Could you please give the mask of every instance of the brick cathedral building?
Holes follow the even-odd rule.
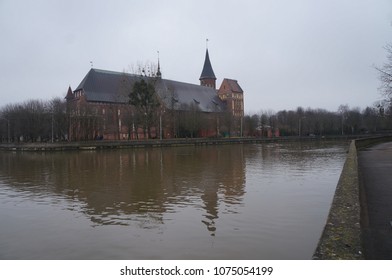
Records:
[[[236,80],[224,78],[220,87],[217,93],[220,99],[225,102],[228,111],[231,112],[234,117],[244,117],[244,106],[243,91],[242,89]],[[203,69],[200,78],[200,85],[210,87],[216,90],[216,79],[209,57],[208,49],[207,48]]]
[[[69,118],[69,140],[87,140],[100,139],[111,140],[157,138],[193,137],[218,137],[224,135],[242,135],[242,119],[244,112],[243,91],[236,80],[224,78],[218,91],[216,87],[216,77],[212,68],[207,48],[204,64],[200,78],[200,85],[185,83],[162,78],[159,62],[157,72],[150,77],[145,76],[97,69],[92,68],[73,92],[69,86],[66,98],[67,104],[67,111]],[[135,83],[142,80],[153,84],[159,104],[154,115],[153,125],[148,128],[148,136],[146,133],[147,129],[142,116],[137,114],[137,110],[129,104],[129,95]]]

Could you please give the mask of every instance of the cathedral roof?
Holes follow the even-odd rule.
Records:
[[[126,92],[128,79],[127,78],[128,74],[117,72],[95,69],[92,68],[87,74],[79,85],[74,92],[81,90],[83,89],[86,100],[92,102],[117,103],[127,103],[129,99],[128,96],[129,93]]]
[[[225,78],[222,83],[222,85],[225,84],[227,84],[229,88],[230,91],[233,92],[239,93],[243,93],[243,91],[239,84],[237,80]]]
[[[151,77],[143,77],[139,75],[96,69],[91,69],[84,78],[74,92],[83,90],[85,98],[89,102],[116,103],[126,104],[129,100],[128,96],[132,89],[134,83],[143,79],[154,83],[156,92],[159,98],[165,105],[167,109],[184,110],[190,106],[195,104],[202,112],[221,112],[225,110],[225,106],[216,93],[214,89],[207,87],[186,83],[170,80]]]
[[[216,79],[209,57],[208,49],[207,48],[206,53],[205,60],[202,72],[200,77],[199,80],[206,79]]]

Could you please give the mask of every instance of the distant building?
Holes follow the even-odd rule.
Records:
[[[221,128],[224,124],[224,119],[228,117],[239,118],[243,116],[243,93],[241,88],[235,80],[224,79],[220,89],[216,91],[216,78],[212,68],[207,48],[205,60],[200,80],[200,85],[191,84],[172,80],[162,79],[159,62],[157,73],[152,77],[131,74],[97,69],[91,69],[73,92],[69,86],[66,97],[69,120],[69,140],[81,140],[104,139],[110,140],[127,139],[142,139],[147,137],[160,138],[189,137],[216,137],[225,133]],[[154,121],[155,125],[151,129],[151,135],[146,135],[146,129],[136,111],[129,103],[129,94],[132,90],[134,84],[142,79],[149,83],[153,83],[160,105],[156,112]]]

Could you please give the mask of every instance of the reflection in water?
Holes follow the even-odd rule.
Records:
[[[109,151],[92,151],[48,154],[44,153],[40,154],[30,153],[18,154],[6,153],[2,158],[2,173],[3,181],[8,185],[14,186],[15,190],[34,199],[44,195],[52,196],[54,194],[72,202],[76,200],[83,205],[82,210],[90,219],[94,225],[132,225],[135,220],[138,227],[149,228],[163,224],[163,214],[168,211],[177,211],[182,207],[194,204],[194,200],[202,199],[204,212],[202,221],[213,236],[215,231],[214,220],[218,218],[218,191],[223,194],[222,203],[231,208],[241,203],[241,197],[244,193],[245,178],[244,161],[241,152],[243,146],[239,146],[234,149],[227,147],[223,149],[194,147],[190,148],[131,150]]]
[[[280,252],[281,248],[270,249],[268,244],[285,242],[285,234],[293,234],[296,228],[303,230],[302,222],[308,224],[310,219],[319,219],[316,234],[320,233],[343,162],[346,144],[310,143],[273,143],[262,145],[233,145],[152,149],[139,149],[41,153],[2,153],[0,160],[0,202],[2,213],[9,213],[6,222],[11,225],[30,214],[31,224],[26,221],[0,234],[0,240],[8,240],[9,246],[16,242],[13,238],[15,230],[34,228],[33,221],[42,223],[40,230],[55,231],[64,244],[53,241],[53,248],[61,247],[61,253],[55,256],[48,252],[41,256],[32,247],[30,255],[26,256],[26,251],[0,244],[0,258],[161,258],[307,258],[313,252],[293,252],[294,245],[287,245],[289,252]],[[43,238],[47,241],[49,234],[37,237],[31,232],[31,240]],[[74,238],[71,229],[79,233],[77,242]],[[103,248],[100,252],[93,253],[91,248]],[[296,215],[294,224],[289,224],[294,218],[287,215]],[[71,251],[72,244],[76,242],[78,247]],[[52,227],[60,221],[65,224]],[[319,236],[313,236],[314,244]],[[21,212],[24,207],[30,210]]]

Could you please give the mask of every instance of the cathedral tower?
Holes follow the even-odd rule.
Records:
[[[200,85],[214,88],[215,90],[216,88],[216,78],[213,70],[211,64],[209,57],[208,49],[207,47],[206,52],[205,59],[203,69],[201,75],[199,79],[200,81]]]

